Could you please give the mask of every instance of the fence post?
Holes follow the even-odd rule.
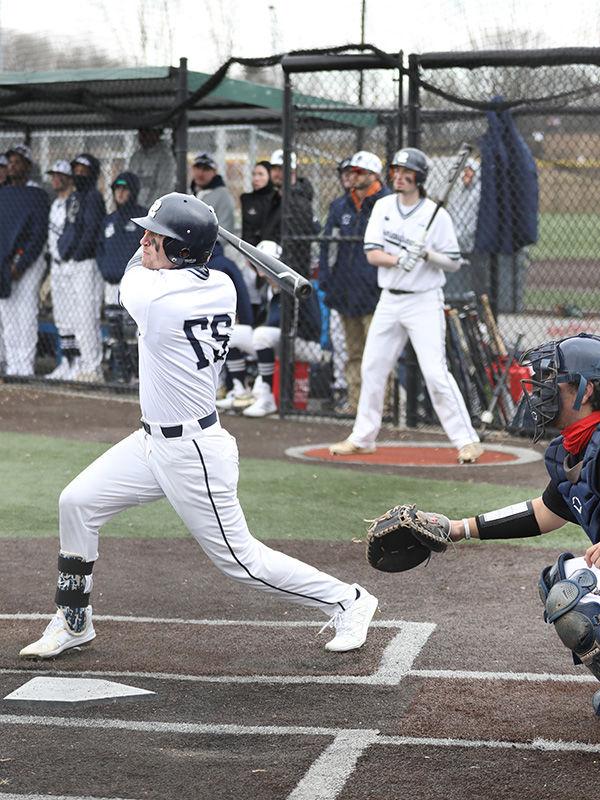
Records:
[[[178,117],[173,127],[174,141],[174,149],[176,161],[176,183],[177,191],[185,193],[187,189],[187,164],[188,142],[188,116],[185,109]],[[179,63],[177,86],[177,104],[187,100],[188,94],[188,83],[187,58],[182,57]]]
[[[293,328],[294,304],[292,298],[282,292],[281,299],[281,333],[279,365],[280,369],[279,414],[282,419],[292,410],[293,385],[294,332]],[[286,257],[286,239],[289,233],[290,195],[292,183],[291,176],[291,156],[293,140],[293,92],[290,72],[284,71],[283,148],[284,169],[281,206],[282,211],[281,216],[282,220],[281,239],[284,262]]]
[[[419,82],[419,58],[417,54],[410,54],[408,58],[409,63],[408,74],[407,140],[408,147],[419,147],[421,138]],[[416,427],[418,423],[418,393],[420,380],[418,363],[412,344],[408,340],[404,356],[406,371],[406,421],[407,427]]]

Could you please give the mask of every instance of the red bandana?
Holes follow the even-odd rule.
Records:
[[[600,411],[595,411],[583,419],[579,420],[564,428],[562,432],[563,440],[563,445],[568,452],[574,455],[579,454],[588,444],[596,428],[600,422]]]

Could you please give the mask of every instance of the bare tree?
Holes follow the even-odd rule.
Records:
[[[109,55],[103,50],[88,43],[83,44],[79,43],[75,44],[38,34],[23,33],[18,31],[3,30],[3,69],[7,71],[47,71],[56,69],[115,66],[119,66],[122,62]]]

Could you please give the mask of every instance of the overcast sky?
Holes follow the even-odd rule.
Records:
[[[180,56],[187,56],[190,69],[213,71],[229,56],[258,57],[300,48],[317,48],[360,41],[361,0],[51,0],[0,0],[0,26],[3,31],[10,29],[47,35],[62,41],[70,34],[80,43],[89,42],[113,55],[124,55],[124,61],[159,65],[176,62]],[[518,31],[529,46],[597,46],[600,29],[600,0],[415,0],[366,0],[366,41],[386,51],[423,52],[470,49],[473,42],[479,49],[489,46],[489,37],[501,30]],[[148,44],[143,57],[140,41],[140,7],[144,10]]]

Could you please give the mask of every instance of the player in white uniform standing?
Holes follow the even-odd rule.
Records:
[[[361,393],[353,430],[349,438],[330,447],[331,454],[374,453],[376,440],[381,426],[386,380],[409,339],[412,343],[435,411],[449,439],[457,449],[459,463],[471,463],[481,456],[483,450],[455,380],[448,370],[445,351],[444,273],[457,271],[462,263],[452,220],[442,207],[424,239],[425,230],[436,206],[427,196],[424,187],[428,172],[428,161],[424,153],[416,148],[404,148],[396,153],[391,164],[395,194],[381,198],[375,204],[365,232],[364,245],[369,263],[378,268],[378,284],[382,291],[367,337],[361,367]]]
[[[206,267],[217,236],[218,222],[213,210],[196,197],[172,192],[154,202],[146,217],[133,219],[144,231],[140,248],[130,261],[121,283],[121,302],[139,326],[139,367],[142,428],[111,448],[70,483],[62,493],[59,502],[60,544],[58,585],[55,600],[58,610],[40,639],[21,650],[21,657],[51,657],[95,638],[90,597],[93,564],[98,557],[99,528],[124,509],[166,497],[213,563],[228,576],[292,602],[322,609],[337,632],[325,648],[342,652],[362,646],[378,600],[356,584],[351,585],[268,547],[251,536],[237,497],[238,451],[235,439],[221,427],[215,408],[216,389],[235,315],[237,294],[229,276]]]
[[[69,380],[73,373],[72,364],[78,351],[73,333],[69,332],[69,306],[73,301],[67,264],[62,260],[58,248],[58,240],[63,231],[66,219],[66,210],[68,198],[74,190],[71,164],[65,160],[58,160],[46,174],[50,175],[52,187],[56,196],[50,208],[47,245],[51,261],[50,274],[53,312],[53,318],[60,336],[61,358],[55,369],[45,377],[49,380]]]

